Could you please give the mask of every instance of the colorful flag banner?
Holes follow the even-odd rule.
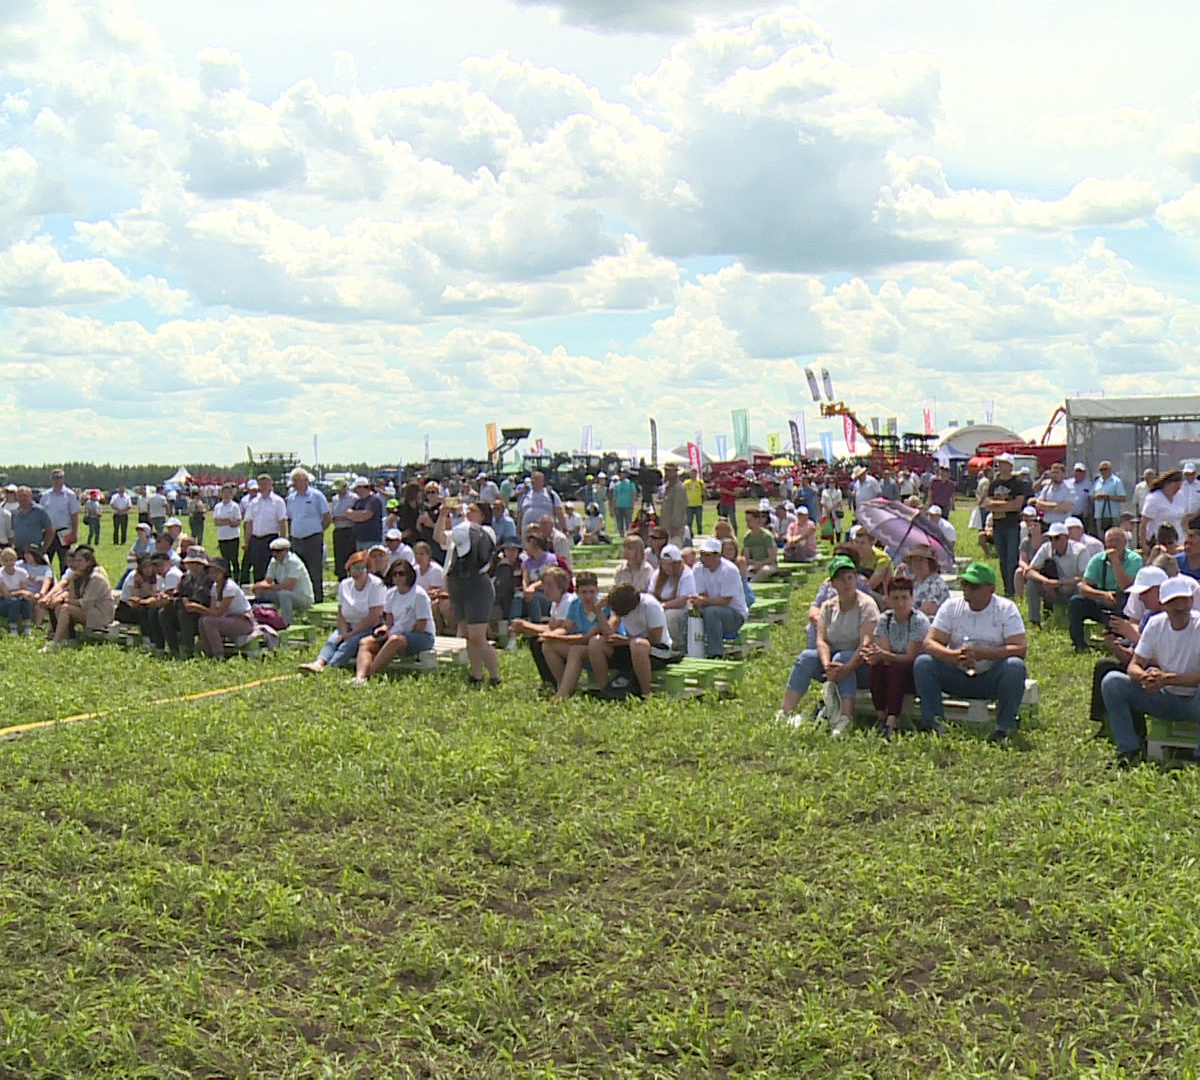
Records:
[[[898,434],[898,418],[893,416],[894,417],[888,417],[886,423],[888,435],[895,436]]]
[[[850,416],[843,416],[843,430],[845,443],[848,451],[852,456],[856,453],[857,432],[856,425]]]
[[[880,432],[880,418],[876,416],[871,416],[870,421],[871,429],[873,434],[878,435]]]
[[[657,468],[658,458],[658,435],[656,422],[654,418],[650,418],[649,422],[650,426],[651,442],[651,465]]]
[[[541,454],[543,453],[543,438],[538,438],[535,442],[535,449],[536,453]]]
[[[835,460],[833,445],[833,436],[831,432],[822,432],[819,436],[822,454],[827,463],[832,464]]]
[[[424,437],[424,460],[425,464],[428,464],[430,460],[430,436],[427,432]]]
[[[791,414],[790,425],[792,430],[793,450],[798,457],[806,456],[807,450],[807,438],[805,417],[803,411]]]
[[[780,455],[782,445],[780,433],[768,433],[767,438],[767,450],[770,455],[775,456]]]
[[[695,442],[689,442],[687,446],[689,462],[689,467],[698,471],[702,470],[702,464],[700,450]]]
[[[495,422],[487,424],[485,429],[487,444],[489,455],[496,450],[499,444],[497,425]]]
[[[932,435],[936,433],[935,422],[935,398],[927,398],[923,400],[922,406],[924,429],[925,435]]]
[[[584,425],[582,429],[580,449],[582,453],[587,454],[591,453],[592,443],[592,425]]]
[[[717,455],[718,460],[723,461],[727,459],[728,449],[728,437],[722,433],[715,436]]]
[[[816,377],[812,369],[807,367],[804,369],[813,402],[820,402],[820,394]]]
[[[749,421],[748,410],[744,409],[732,410],[732,419],[734,435],[735,454],[738,459],[748,459],[750,455]]]
[[[994,423],[994,400],[989,400],[984,403],[984,423],[989,425]]]

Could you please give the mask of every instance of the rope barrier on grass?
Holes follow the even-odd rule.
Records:
[[[9,739],[28,732],[54,726],[86,721],[105,717],[129,708],[144,708],[148,706],[143,703],[115,707],[110,709],[49,720],[29,722],[0,729],[0,739]],[[297,674],[287,674],[253,681],[239,685],[198,692],[180,697],[158,699],[149,703],[149,707],[172,705],[200,700],[248,690],[265,685],[298,678]]]

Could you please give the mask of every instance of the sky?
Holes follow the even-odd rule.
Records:
[[[763,444],[802,411],[809,440],[842,429],[812,405],[803,369],[829,369],[836,395],[864,418],[897,416],[901,430],[920,430],[923,402],[933,398],[937,427],[986,417],[1019,431],[1044,424],[1067,395],[1192,393],[1200,372],[1200,76],[1194,62],[1200,7],[1170,2],[957,2],[666,0],[345,0],[335,5],[307,0],[8,0],[0,9],[0,379],[9,461],[238,462],[252,446],[328,461],[408,461],[485,453],[485,425],[526,426],[552,450],[578,450],[586,424],[602,449],[649,451],[648,418],[658,419],[660,447],[732,435],[731,409],[748,409],[752,442]]]

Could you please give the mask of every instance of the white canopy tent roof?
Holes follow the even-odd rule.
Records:
[[[668,452],[660,455],[660,464],[670,464],[689,465],[688,444],[683,443]],[[713,458],[701,448],[700,453],[702,465],[706,466],[712,464]]]
[[[192,478],[190,473],[184,466],[180,466],[172,476],[163,482],[163,487],[172,486],[181,487],[189,482]]]

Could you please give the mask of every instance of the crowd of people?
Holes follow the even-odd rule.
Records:
[[[398,656],[421,654],[444,632],[465,638],[472,683],[499,685],[497,650],[526,637],[547,693],[567,697],[587,667],[598,698],[646,695],[655,669],[678,659],[690,635],[707,656],[720,656],[747,616],[756,584],[773,576],[780,561],[812,561],[822,537],[833,542],[834,557],[809,612],[806,647],[793,664],[779,713],[792,720],[809,685],[823,683],[822,708],[836,734],[851,721],[855,688],[869,689],[884,738],[896,732],[905,694],[921,697],[920,729],[941,731],[944,695],[997,702],[994,741],[1004,741],[1015,728],[1025,680],[1026,624],[1014,600],[1025,599],[1028,625],[1040,629],[1061,608],[1075,649],[1089,650],[1088,623],[1099,624],[1107,656],[1095,666],[1092,715],[1110,726],[1126,765],[1141,754],[1145,715],[1191,716],[1200,677],[1200,635],[1192,631],[1200,606],[1200,487],[1194,464],[1145,476],[1129,495],[1107,460],[1092,475],[1083,463],[1057,463],[1035,479],[1003,453],[979,476],[972,519],[983,553],[996,555],[1000,573],[975,560],[957,575],[961,593],[950,592],[933,549],[921,543],[890,551],[849,517],[873,499],[919,504],[938,525],[938,542],[952,551],[958,538],[948,520],[957,492],[947,469],[875,476],[861,466],[845,490],[832,477],[800,472],[785,477],[778,496],[749,509],[739,538],[736,509],[718,489],[718,518],[703,536],[706,485],[696,472],[667,466],[658,491],[642,491],[627,475],[589,477],[575,499],[563,498],[536,472],[521,482],[478,477],[413,480],[398,488],[362,477],[336,483],[328,497],[298,468],[281,495],[269,475],[186,498],[187,527],[168,504],[144,499],[124,575],[113,585],[95,557],[102,508],[91,492],[81,502],[58,469],[36,502],[30,488],[9,485],[0,515],[0,612],[15,635],[46,627],[46,651],[62,647],[76,625],[99,632],[116,622],[138,627],[145,646],[163,655],[221,657],[228,643],[287,626],[323,598],[327,534],[336,575],[336,626],[305,672],[352,667],[356,684],[379,674]],[[610,520],[622,546],[612,588],[603,596],[594,572],[574,569],[575,546],[608,538]],[[108,500],[115,543],[125,543],[138,505],[121,489]],[[210,556],[201,541],[210,511],[220,554]],[[82,519],[90,542],[78,543]]]

